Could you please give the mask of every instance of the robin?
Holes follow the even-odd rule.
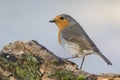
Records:
[[[70,16],[66,14],[63,14],[56,16],[55,19],[50,21],[50,22],[54,23],[58,26],[59,30],[58,36],[58,40],[60,44],[68,53],[72,54],[72,56],[74,56],[67,59],[74,58],[78,57],[83,58],[82,61],[80,68],[81,70],[84,60],[85,60],[85,56],[92,54],[96,54],[100,56],[108,65],[112,65],[111,61],[106,58],[100,51],[94,43],[89,37],[79,23],[74,19]]]

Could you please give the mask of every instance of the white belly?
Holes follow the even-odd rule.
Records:
[[[84,57],[92,52],[92,50],[81,50],[80,46],[78,44],[71,42],[69,42],[64,39],[61,40],[61,45],[66,51],[74,56],[83,57]]]

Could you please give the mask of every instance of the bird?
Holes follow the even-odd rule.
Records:
[[[57,15],[54,19],[49,21],[49,22],[54,23],[58,26],[58,41],[60,44],[64,49],[66,51],[72,55],[72,57],[66,59],[75,58],[82,58],[82,60],[80,68],[81,70],[86,56],[88,55],[95,54],[99,55],[108,65],[112,65],[111,61],[104,56],[95,44],[90,38],[85,31],[81,25],[73,18],[70,15],[66,14],[59,14],[61,15]]]

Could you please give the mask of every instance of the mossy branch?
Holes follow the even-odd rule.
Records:
[[[0,80],[104,80],[102,79],[106,78],[106,80],[111,80],[109,79],[115,80],[119,80],[120,78],[120,74],[103,74],[99,75],[91,74],[87,72],[80,70],[76,64],[72,62],[65,59],[59,57],[54,54],[46,48],[37,42],[33,40],[28,42],[17,41],[13,43],[9,43],[9,44],[4,46],[2,50],[0,52]]]

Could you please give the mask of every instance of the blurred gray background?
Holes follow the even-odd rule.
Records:
[[[56,25],[54,24],[49,23],[48,21],[53,19],[56,15],[63,14],[68,14],[72,16],[74,18],[80,23],[91,38],[101,51],[113,64],[112,66],[108,66],[99,56],[95,55],[93,55],[87,56],[85,62],[83,66],[83,70],[84,70],[91,73],[98,73],[96,74],[103,73],[120,73],[120,0],[69,0],[21,0],[0,0],[0,49],[5,45],[9,43],[9,42],[13,42],[17,40],[25,41],[36,40],[58,56],[65,58],[70,57],[71,55],[63,50],[59,44],[57,38],[58,29]],[[74,59],[70,60],[74,62],[79,65],[80,65],[82,59],[78,58]]]

